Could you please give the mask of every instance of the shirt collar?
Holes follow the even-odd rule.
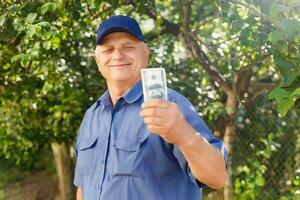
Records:
[[[142,81],[140,80],[124,95],[123,96],[124,100],[129,104],[130,104],[136,101],[141,97],[143,93],[142,86]]]
[[[128,92],[121,97],[122,98],[129,104],[130,104],[136,101],[141,97],[143,93],[142,86],[142,82],[140,79]],[[110,98],[109,92],[107,89],[104,94],[98,99],[95,107],[93,110],[97,109],[98,106],[102,104],[103,105],[108,108],[113,106]]]
[[[97,100],[95,108],[94,107],[93,111],[97,109],[101,104],[105,105],[105,107],[113,106],[112,105],[112,103],[110,97],[109,92],[107,89],[104,94]]]

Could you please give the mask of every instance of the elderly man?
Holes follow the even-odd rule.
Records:
[[[221,141],[213,137],[210,131],[186,98],[172,89],[168,89],[168,100],[153,100],[144,103],[141,79],[141,69],[147,67],[149,51],[138,23],[132,18],[125,16],[113,16],[102,23],[99,27],[97,34],[95,56],[99,71],[106,80],[108,89],[87,111],[82,122],[75,147],[77,159],[74,182],[77,187],[77,200],[182,200],[201,200],[202,187],[206,185],[212,188],[219,188],[223,187],[227,175],[225,162],[226,158],[226,151]]]

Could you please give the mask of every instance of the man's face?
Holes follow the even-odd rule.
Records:
[[[147,47],[140,41],[131,35],[127,33],[121,32],[117,32],[109,34],[105,37],[100,45],[97,45],[95,52],[95,58],[100,72],[107,81],[109,83],[116,84],[120,84],[132,85],[136,83],[140,78],[141,69],[146,67],[148,62],[148,55],[149,51]]]

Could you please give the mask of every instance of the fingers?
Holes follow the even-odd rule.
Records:
[[[140,116],[145,118],[146,117],[161,117],[165,114],[163,112],[167,111],[166,110],[161,108],[156,108],[150,107],[152,108],[143,108],[140,112]]]
[[[161,117],[165,115],[166,115],[167,111],[169,111],[175,108],[176,106],[176,104],[172,102],[170,102],[166,100],[159,99],[155,99],[144,103],[142,104],[142,108],[140,114],[141,117],[151,117],[149,116]]]
[[[175,120],[179,118],[179,116],[182,114],[175,103],[164,100],[160,100],[156,99],[158,100],[152,100],[143,104],[140,113],[140,115],[143,119],[145,124],[147,125],[148,129],[151,133],[155,133],[159,135],[163,135],[171,131],[171,129],[177,125],[178,121]]]
[[[162,118],[147,117],[145,118],[144,119],[144,123],[148,125],[150,125],[161,126],[161,125],[163,122]]]
[[[148,130],[149,132],[158,134],[159,133],[164,132],[164,128],[159,126],[152,125],[148,125]]]
[[[170,102],[166,100],[160,99],[153,99],[155,100],[148,101],[143,103],[142,105],[142,109],[147,108],[155,107],[166,108],[169,106]]]

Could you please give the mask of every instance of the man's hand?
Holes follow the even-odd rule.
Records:
[[[186,134],[192,131],[194,132],[193,128],[188,124],[177,105],[175,103],[164,100],[156,99],[158,100],[153,100],[146,102],[142,105],[142,110],[141,108],[140,116],[144,118],[144,123],[148,126],[148,130],[152,133],[159,135],[169,143],[175,144],[179,145],[186,142],[190,138],[192,134]]]

